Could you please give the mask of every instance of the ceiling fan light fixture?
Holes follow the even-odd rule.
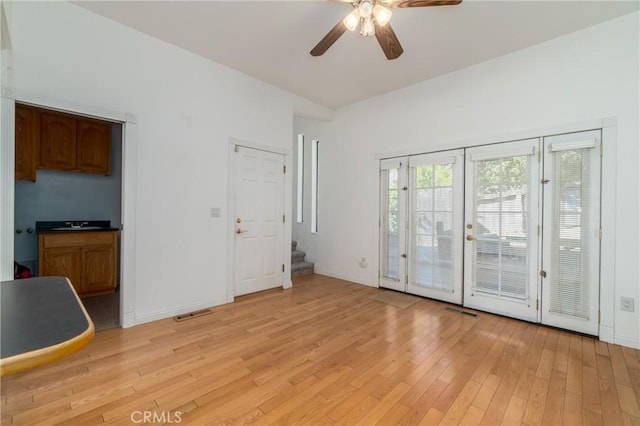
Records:
[[[347,30],[354,31],[360,25],[359,33],[363,36],[369,36],[374,35],[388,60],[394,60],[401,56],[404,50],[390,23],[392,12],[388,9],[399,8],[417,8],[435,6],[459,5],[463,0],[334,0],[350,3],[353,9],[347,16],[336,24],[316,45],[309,53],[314,57],[323,55]]]
[[[389,23],[390,19],[391,19],[392,13],[389,9],[377,3],[373,9],[373,14],[379,26],[384,26]]]
[[[360,21],[360,17],[358,9],[356,8],[344,18],[343,23],[346,28],[350,31],[354,31],[357,27]]]
[[[366,18],[362,18],[362,21],[360,34],[363,36],[370,36],[375,34],[375,30],[373,20],[370,16]]]
[[[372,4],[370,0],[361,0],[357,8],[359,12],[359,15],[363,18],[369,18],[372,14],[373,9]]]

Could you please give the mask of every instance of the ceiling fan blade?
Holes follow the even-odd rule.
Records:
[[[341,19],[320,41],[310,52],[311,56],[320,56],[324,54],[335,42],[346,30],[346,28]]]
[[[421,7],[437,6],[456,5],[460,4],[463,0],[398,0],[389,4],[389,7],[398,8]]]
[[[384,53],[388,60],[392,60],[397,58],[403,53],[403,49],[390,24],[384,26],[380,26],[375,22],[375,35]]]

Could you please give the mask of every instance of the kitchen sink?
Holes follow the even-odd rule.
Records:
[[[103,231],[114,230],[111,226],[111,220],[69,220],[67,221],[40,221],[36,222],[36,233],[55,231],[69,232],[78,231]]]
[[[51,230],[56,231],[73,231],[92,230],[98,230],[103,229],[103,227],[95,226],[67,226],[65,227],[57,227],[51,228]]]

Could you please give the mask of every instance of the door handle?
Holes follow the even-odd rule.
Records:
[[[240,234],[245,232],[249,232],[246,230],[242,230],[239,228],[236,229],[236,234]]]
[[[467,241],[471,241],[475,239],[472,235],[467,235],[466,239]]]

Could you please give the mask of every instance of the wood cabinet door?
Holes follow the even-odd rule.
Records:
[[[81,250],[75,247],[57,247],[43,250],[39,268],[39,276],[61,276],[69,278],[72,284],[78,293],[82,293]]]
[[[72,170],[76,169],[76,121],[73,117],[63,114],[52,112],[41,112],[40,117],[40,134],[39,167],[44,169],[61,170]]]
[[[17,104],[15,110],[15,179],[36,181],[36,142],[37,122],[38,116],[35,109]]]
[[[76,166],[79,171],[91,173],[98,173],[106,175],[110,175],[111,151],[111,126],[107,123],[89,120],[77,119],[77,161]]]
[[[107,246],[101,246],[89,247],[82,249],[83,285],[82,292],[87,294],[97,292],[102,292],[115,289],[116,283],[115,250],[112,244]]]

